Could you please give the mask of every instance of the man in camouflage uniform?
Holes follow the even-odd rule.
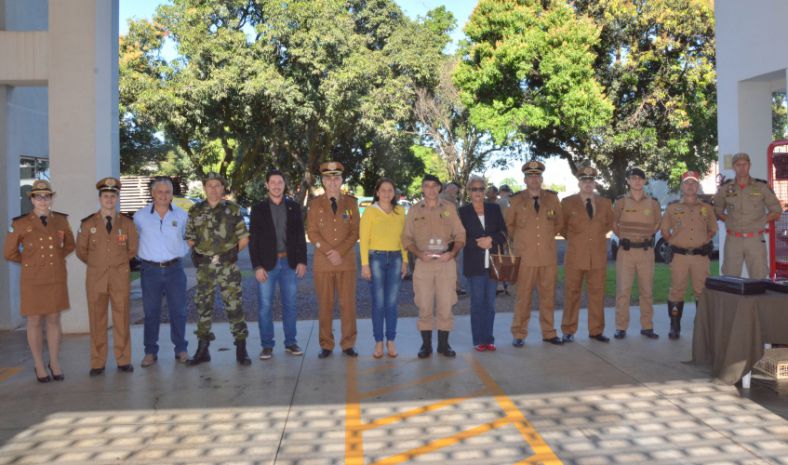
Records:
[[[727,229],[722,270],[722,275],[742,276],[742,265],[746,264],[748,276],[754,279],[762,279],[768,276],[768,266],[765,242],[763,234],[766,230],[766,224],[779,218],[782,210],[778,199],[766,181],[750,177],[750,156],[745,153],[738,153],[733,156],[733,168],[736,174],[735,179],[728,180],[720,185],[715,197],[714,208],[717,217],[725,223]]]
[[[681,178],[681,187],[682,199],[669,204],[662,219],[661,226],[662,236],[671,245],[672,257],[670,261],[671,281],[668,302],[668,310],[671,323],[669,337],[672,340],[678,339],[680,332],[680,321],[683,314],[684,296],[687,285],[687,278],[691,279],[696,301],[705,287],[705,280],[709,273],[709,256],[713,248],[712,240],[717,230],[716,219],[711,205],[698,199],[700,174],[694,171],[686,171]]]
[[[219,285],[224,306],[235,341],[237,362],[242,365],[250,365],[251,361],[246,351],[247,326],[244,320],[241,295],[241,273],[236,263],[239,251],[246,247],[249,241],[249,236],[239,207],[236,203],[223,199],[227,182],[223,177],[215,173],[208,173],[203,182],[206,200],[193,206],[189,211],[189,216],[184,237],[192,248],[192,259],[197,269],[197,287],[195,297],[195,303],[199,316],[197,327],[198,347],[188,365],[194,365],[210,361],[209,344],[215,338],[211,330],[212,316],[214,304],[215,286]]]

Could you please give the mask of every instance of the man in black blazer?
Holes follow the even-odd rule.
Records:
[[[274,338],[272,307],[276,285],[279,284],[286,352],[292,355],[302,355],[303,352],[296,342],[296,306],[297,280],[306,274],[307,252],[303,219],[299,204],[284,195],[286,185],[284,174],[275,168],[266,174],[266,185],[268,192],[268,197],[253,207],[251,214],[250,234],[250,255],[258,285],[258,320],[262,349],[260,356],[261,361],[269,359],[273,356]]]

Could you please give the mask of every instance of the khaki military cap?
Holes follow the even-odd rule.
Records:
[[[47,180],[38,179],[33,182],[31,190],[28,192],[28,196],[31,197],[37,194],[46,194],[53,195],[56,193],[52,189],[50,184]]]
[[[747,153],[741,152],[734,154],[732,160],[732,162],[730,163],[734,164],[738,161],[740,160],[744,160],[748,162],[749,163],[751,162],[750,157]]]
[[[342,175],[344,167],[341,163],[333,161],[328,161],[321,164],[319,168],[321,176],[329,176]]]
[[[576,177],[580,180],[595,180],[598,174],[597,170],[590,166],[585,166],[578,169],[576,173]]]
[[[227,186],[227,182],[224,176],[220,175],[219,173],[213,172],[208,172],[203,179],[203,184],[204,184],[211,180],[218,180],[222,185],[226,187]]]
[[[96,183],[96,189],[100,192],[119,192],[121,188],[121,182],[117,178],[111,177],[107,177],[100,180]]]
[[[532,174],[536,174],[541,175],[545,170],[545,166],[542,162],[535,160],[531,160],[523,165],[522,169],[523,173],[527,175]]]

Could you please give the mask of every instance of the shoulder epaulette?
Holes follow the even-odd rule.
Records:
[[[680,203],[680,200],[678,199],[671,201],[668,203],[668,206],[675,204]]]
[[[614,200],[623,200],[625,198],[626,194],[623,194],[619,196]]]
[[[95,213],[92,213],[80,220],[80,223],[82,223],[86,221],[95,215]]]
[[[16,217],[12,218],[12,221],[15,221],[23,218],[27,216],[29,214],[27,213],[23,214],[22,214]]]
[[[357,199],[357,197],[353,196],[355,195],[350,194],[346,194],[346,196],[350,198],[358,200]]]
[[[734,178],[729,178],[731,179],[727,179],[722,182],[721,185],[723,185],[731,183],[734,181]]]
[[[761,183],[768,184],[768,181],[761,179],[757,178],[753,178],[754,181],[757,182]]]
[[[66,217],[70,216],[69,215],[65,213],[56,211],[52,211],[53,214],[60,215]]]
[[[128,218],[133,220],[134,212],[120,212],[120,215]]]
[[[543,191],[551,194],[557,195],[557,192],[553,190],[547,189],[543,189]]]
[[[518,197],[516,196],[520,196],[526,191],[522,190],[524,191],[520,191],[511,195],[510,194],[510,199],[513,198]]]

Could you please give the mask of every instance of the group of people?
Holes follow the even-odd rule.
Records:
[[[249,333],[243,311],[238,253],[248,245],[258,287],[258,320],[262,361],[274,354],[273,300],[278,286],[281,300],[285,353],[302,356],[296,333],[298,280],[307,274],[307,237],[314,247],[313,274],[318,307],[320,359],[331,356],[336,344],[332,328],[334,307],[337,300],[342,329],[338,346],[346,356],[356,357],[356,327],[357,241],[360,249],[361,278],[370,282],[375,358],[396,357],[397,308],[402,281],[414,259],[413,286],[422,342],[417,357],[429,358],[433,351],[433,331],[437,328],[437,353],[450,357],[457,355],[449,343],[459,268],[469,284],[472,344],[480,352],[496,350],[493,332],[497,281],[491,277],[492,255],[505,252],[521,258],[511,330],[513,347],[525,346],[534,290],[537,296],[542,341],[557,345],[573,342],[578,329],[582,285],[587,282],[588,337],[601,342],[610,342],[604,331],[604,289],[607,265],[607,235],[612,229],[621,243],[616,260],[616,339],[627,337],[632,281],[638,275],[641,335],[654,339],[652,287],[654,267],[653,236],[659,228],[672,249],[671,282],[668,306],[671,339],[678,339],[688,278],[697,297],[702,292],[719,217],[728,227],[723,274],[739,275],[744,262],[751,277],[765,277],[767,272],[763,233],[765,224],[781,214],[780,204],[766,183],[749,177],[750,157],[743,153],[733,156],[736,178],[721,184],[713,206],[699,199],[699,174],[689,170],[681,176],[681,199],[669,205],[663,216],[658,202],[644,191],[646,173],[638,167],[627,171],[628,192],[613,203],[596,192],[597,170],[587,165],[577,170],[579,193],[560,200],[555,192],[542,188],[545,165],[533,159],[522,166],[526,188],[519,194],[498,196],[481,177],[472,176],[465,187],[471,201],[460,207],[440,193],[444,186],[433,174],[422,177],[422,199],[406,212],[397,203],[397,186],[385,177],[376,183],[373,202],[360,217],[356,198],[343,192],[343,164],[331,161],[319,165],[323,193],[309,201],[305,226],[300,204],[286,196],[286,176],[275,168],[266,174],[267,197],[253,207],[248,232],[239,205],[225,198],[226,180],[214,172],[202,179],[206,198],[187,212],[173,204],[173,185],[169,177],[154,177],[150,187],[152,202],[129,218],[116,212],[122,183],[112,176],[98,181],[99,210],[82,219],[76,241],[65,214],[52,210],[53,191],[49,181],[36,180],[29,193],[33,211],[13,219],[4,247],[5,258],[21,263],[20,310],[27,319],[27,335],[37,380],[43,382],[64,380],[58,357],[61,334],[59,313],[69,307],[65,259],[73,250],[87,266],[86,285],[91,344],[90,377],[104,374],[108,350],[108,309],[111,304],[113,325],[113,353],[119,372],[132,372],[129,323],[130,259],[139,258],[144,317],[144,368],[157,364],[162,301],[166,297],[175,360],[190,366],[210,361],[215,291],[218,286],[236,347],[236,361],[242,365],[252,364],[245,344]],[[186,336],[186,279],[183,260],[188,253],[196,269],[197,348],[190,358]],[[554,301],[558,267],[556,237],[560,235],[566,239],[564,306],[560,338],[554,320]],[[44,365],[42,329],[45,325],[49,360]],[[462,267],[455,262],[462,251]]]

